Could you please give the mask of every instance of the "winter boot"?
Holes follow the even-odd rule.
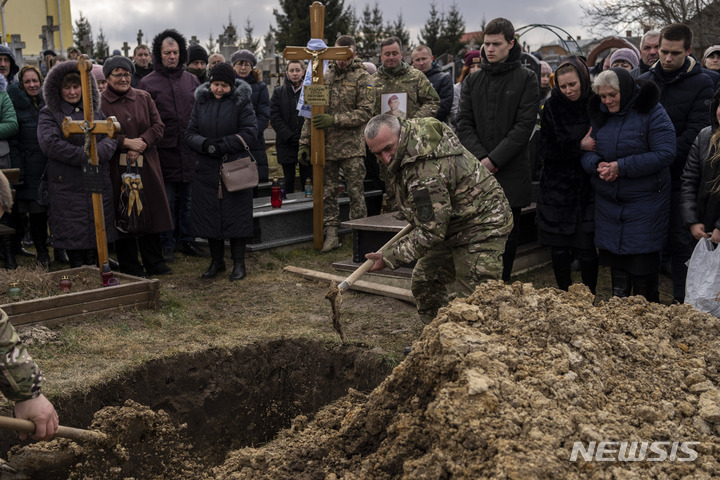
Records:
[[[325,253],[329,252],[340,247],[338,235],[338,228],[336,227],[328,226],[326,229],[326,234],[323,246],[321,251]]]
[[[70,261],[68,257],[67,251],[64,249],[58,248],[54,248],[54,261],[61,264],[68,265],[70,264]]]
[[[568,291],[569,287],[572,283],[571,270],[571,263],[572,261],[570,251],[567,247],[553,247],[551,250],[551,257],[553,269],[558,287],[560,290]]]
[[[84,262],[84,250],[70,249],[65,250],[68,257],[68,261],[70,268],[78,268],[82,266]]]
[[[229,278],[230,281],[242,280],[246,275],[245,259],[246,241],[244,238],[235,238],[230,240],[231,251],[231,255],[234,263],[233,270]]]
[[[658,274],[649,274],[651,275],[634,276],[632,280],[633,288],[633,293],[636,295],[642,295],[649,302],[659,303],[659,284]]]
[[[0,247],[4,255],[4,265],[6,269],[11,270],[17,269],[18,265],[15,257],[13,235],[4,235],[0,237]]]
[[[209,279],[214,278],[217,274],[226,271],[226,265],[224,259],[224,241],[221,239],[208,239],[208,243],[212,260],[210,265],[201,277],[205,279]]]
[[[28,232],[37,253],[37,262],[39,266],[45,269],[48,269],[50,265],[50,257],[47,244],[47,217],[45,213],[40,213],[38,214],[30,214],[29,219],[29,225]]]
[[[624,298],[630,296],[631,288],[632,284],[631,275],[626,271],[615,268],[611,268],[611,273],[612,295],[616,297]]]

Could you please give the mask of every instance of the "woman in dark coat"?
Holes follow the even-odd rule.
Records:
[[[229,239],[234,266],[229,280],[240,280],[246,276],[245,259],[246,238],[253,236],[253,195],[252,188],[228,193],[220,177],[222,163],[247,155],[242,138],[247,143],[257,135],[257,124],[251,101],[252,90],[246,82],[236,79],[233,69],[227,63],[219,63],[211,69],[209,82],[202,85],[195,91],[195,102],[185,138],[189,148],[198,153],[193,184],[191,225],[195,236],[207,238],[212,260],[207,270],[202,274],[202,278],[212,278],[226,269],[224,258],[224,240]]]
[[[720,102],[720,89],[714,95],[710,110],[710,121],[711,125],[700,131],[692,146],[683,171],[681,189],[681,209],[683,222],[696,240],[709,237],[716,244],[720,243]]]
[[[302,87],[302,82],[304,74],[304,68],[301,62],[297,60],[288,61],[285,84],[275,88],[270,105],[270,122],[276,134],[276,149],[278,163],[282,166],[284,177],[284,187],[286,193],[293,193],[295,185],[295,173],[297,161],[300,136],[305,118],[298,115],[297,105]],[[300,165],[300,184],[305,185],[307,179],[312,178],[312,165]]]
[[[107,115],[116,117],[122,128],[122,133],[117,136],[118,148],[110,162],[110,172],[116,211],[118,207],[122,183],[122,174],[127,171],[127,166],[120,166],[120,156],[124,153],[125,165],[130,164],[133,173],[132,165],[142,156],[142,164],[138,169],[142,181],[144,196],[142,215],[147,215],[149,228],[146,232],[138,234],[128,234],[120,231],[120,237],[116,242],[116,252],[121,272],[137,276],[170,274],[172,270],[166,265],[162,252],[160,233],[174,229],[164,185],[160,162],[156,146],[163,134],[164,126],[154,102],[148,92],[131,88],[131,80],[135,65],[126,57],[114,56],[104,62],[103,69],[108,85],[102,95],[102,108]],[[142,266],[138,259],[138,249],[142,260]]]
[[[590,100],[589,108],[593,133],[596,140],[596,151],[585,153],[582,158],[583,167],[589,173],[596,192],[595,225],[595,244],[600,249],[601,259],[606,260],[611,268],[613,296],[626,297],[632,293],[642,295],[649,301],[659,301],[658,278],[661,251],[665,243],[669,224],[670,198],[670,166],[675,158],[676,144],[674,127],[664,108],[658,103],[659,91],[655,83],[647,82],[638,85],[626,69],[612,68],[601,73],[595,78],[593,89],[598,96]]]
[[[71,268],[76,268],[84,264],[97,265],[97,248],[92,200],[92,195],[84,190],[82,166],[88,162],[84,149],[84,134],[72,134],[68,139],[63,135],[61,126],[64,118],[69,116],[73,120],[84,120],[80,74],[76,61],[71,60],[59,64],[51,69],[46,80],[43,91],[46,105],[40,112],[38,122],[38,137],[41,149],[48,159],[47,173],[50,213],[49,224],[54,246],[67,250]],[[112,192],[108,164],[117,146],[117,141],[104,135],[97,135],[97,151],[104,192]],[[114,208],[112,195],[103,195],[103,203],[107,241],[114,242],[118,236],[114,224]],[[100,96],[94,76],[90,75],[95,120],[103,120],[107,117],[101,110]]]
[[[571,283],[571,263],[573,257],[580,261],[582,281],[594,294],[597,285],[598,259],[593,236],[593,225],[594,195],[589,176],[584,170],[580,161],[584,151],[594,151],[595,141],[590,135],[590,122],[587,110],[588,101],[592,95],[590,77],[586,64],[578,57],[570,55],[556,71],[554,85],[542,111],[540,146],[540,158],[544,159],[540,172],[536,217],[539,231],[538,240],[541,245],[550,246],[553,267],[558,287],[567,291]]]
[[[49,268],[50,260],[47,243],[48,235],[48,219],[47,206],[38,203],[39,186],[47,164],[47,158],[40,149],[37,132],[38,119],[39,113],[45,104],[42,93],[43,76],[36,66],[27,65],[20,70],[17,83],[11,84],[7,91],[13,104],[19,125],[19,134],[10,141],[10,152],[12,166],[20,169],[21,183],[15,185],[17,205],[20,215],[29,214],[29,232],[37,253],[37,261],[44,268]]]
[[[254,54],[248,50],[239,50],[232,54],[231,63],[236,73],[238,78],[249,84],[252,90],[252,106],[255,113],[257,124],[257,132],[255,138],[247,140],[250,149],[258,164],[259,182],[268,181],[269,170],[265,144],[264,133],[268,125],[270,114],[270,101],[268,88],[262,80],[262,74],[260,70],[255,68],[257,60]]]

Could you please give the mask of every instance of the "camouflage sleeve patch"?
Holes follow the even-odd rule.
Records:
[[[419,221],[424,222],[431,222],[434,218],[434,211],[430,194],[428,188],[421,188],[417,189],[413,189],[411,193],[416,212],[416,215]]]

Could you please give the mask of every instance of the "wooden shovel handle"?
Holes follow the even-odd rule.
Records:
[[[363,275],[373,266],[375,260],[368,259],[349,276],[342,282],[338,286],[338,290],[342,292],[348,289]],[[408,224],[377,251],[381,251],[397,242],[401,238],[411,231],[415,226],[412,224]]]
[[[74,440],[87,441],[92,440],[99,441],[103,441],[107,440],[107,435],[101,432],[68,427],[60,425],[55,436]],[[9,430],[30,434],[35,433],[35,425],[32,421],[4,416],[0,416],[0,429]]]

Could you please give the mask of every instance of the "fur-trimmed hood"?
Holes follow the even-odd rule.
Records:
[[[70,73],[75,72],[79,74],[78,63],[75,59],[59,63],[49,71],[43,87],[43,96],[47,107],[54,113],[60,113],[63,102],[60,93],[62,81],[65,76]],[[89,76],[91,82],[91,86],[93,99],[93,106],[95,113],[101,112],[101,104],[100,95],[95,77],[91,74]]]
[[[152,44],[153,68],[157,71],[164,71],[184,70],[188,58],[187,43],[185,37],[175,29],[166,29],[154,37]],[[168,69],[163,66],[161,54],[162,48],[162,42],[166,37],[171,37],[177,42],[179,49],[179,60],[178,67],[172,69]]]
[[[251,100],[252,89],[248,83],[240,79],[236,79],[234,87],[228,95],[234,102],[238,106]],[[195,101],[199,104],[203,104],[216,99],[210,88],[210,82],[206,82],[197,88],[194,93],[195,97]]]
[[[635,109],[641,114],[646,114],[651,112],[655,106],[659,103],[660,93],[659,89],[654,82],[646,80],[637,80],[633,95],[627,106],[615,115],[620,115],[624,114],[631,109]],[[599,95],[593,95],[590,99],[588,105],[588,110],[591,122],[594,131],[605,124],[610,114],[604,104],[602,104],[601,99]]]

